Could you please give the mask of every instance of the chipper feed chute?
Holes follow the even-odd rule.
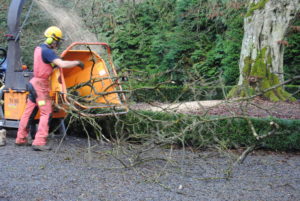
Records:
[[[62,54],[62,58],[65,60],[81,60],[84,64],[84,69],[80,69],[79,67],[54,69],[51,80],[53,97],[57,104],[67,109],[75,110],[83,115],[100,116],[104,116],[127,113],[128,109],[125,103],[125,99],[124,92],[121,87],[111,58],[110,47],[105,43],[72,43]],[[98,46],[98,49],[106,50],[107,54],[102,56],[91,50],[90,46]],[[73,48],[78,46],[85,47],[85,50],[77,50]]]

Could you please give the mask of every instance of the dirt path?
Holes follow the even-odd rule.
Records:
[[[148,103],[139,103],[132,106],[132,109],[137,110],[149,110],[154,111],[177,112],[191,114],[200,115],[204,114],[213,115],[229,116],[242,115],[256,117],[273,117],[291,119],[300,119],[300,101],[295,102],[291,103],[287,102],[271,102],[259,99],[255,99],[251,101],[238,102],[218,100],[198,101],[179,103],[164,104],[155,102],[150,104]]]
[[[159,149],[151,151],[150,155],[167,159],[148,162],[134,168],[121,168],[121,164],[110,155],[112,147],[108,145],[99,145],[92,141],[92,160],[87,160],[87,140],[82,138],[68,137],[63,143],[59,151],[54,153],[60,139],[52,139],[54,150],[47,152],[38,152],[32,151],[31,147],[14,147],[14,139],[8,138],[8,145],[0,148],[0,201],[20,201],[85,200],[133,201],[137,200],[150,201],[160,200],[185,201],[214,200],[218,201],[231,200],[256,200],[289,201],[300,200],[300,154],[279,154],[260,152],[249,156],[243,164],[235,168],[231,179],[225,179],[224,174],[228,167],[228,158],[214,152],[183,152],[179,150],[172,151]]]
[[[139,103],[133,106],[134,109],[144,109],[154,111],[175,111],[180,112],[193,110],[206,109],[220,104],[224,101],[218,100],[208,100],[206,101],[195,101],[180,103],[165,104],[159,103],[145,104],[147,103]]]

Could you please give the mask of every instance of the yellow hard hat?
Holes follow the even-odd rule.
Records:
[[[47,28],[45,32],[44,33],[45,37],[50,38],[52,38],[57,41],[57,40],[61,40],[63,36],[61,29],[59,29],[59,28],[55,26],[50,26],[52,27]]]

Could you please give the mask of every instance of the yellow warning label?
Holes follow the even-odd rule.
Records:
[[[39,107],[40,106],[44,106],[46,104],[45,100],[41,100],[39,101],[38,102]]]

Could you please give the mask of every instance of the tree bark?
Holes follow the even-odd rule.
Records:
[[[238,85],[230,92],[230,96],[243,96],[252,95],[256,92],[264,90],[284,81],[283,62],[284,46],[288,44],[284,39],[286,33],[291,22],[297,15],[300,8],[300,0],[250,0],[249,8],[244,20],[244,35],[240,57],[239,65],[240,71],[240,75]],[[293,99],[288,93],[284,91],[282,87],[280,87],[263,95],[267,99],[274,101]]]

